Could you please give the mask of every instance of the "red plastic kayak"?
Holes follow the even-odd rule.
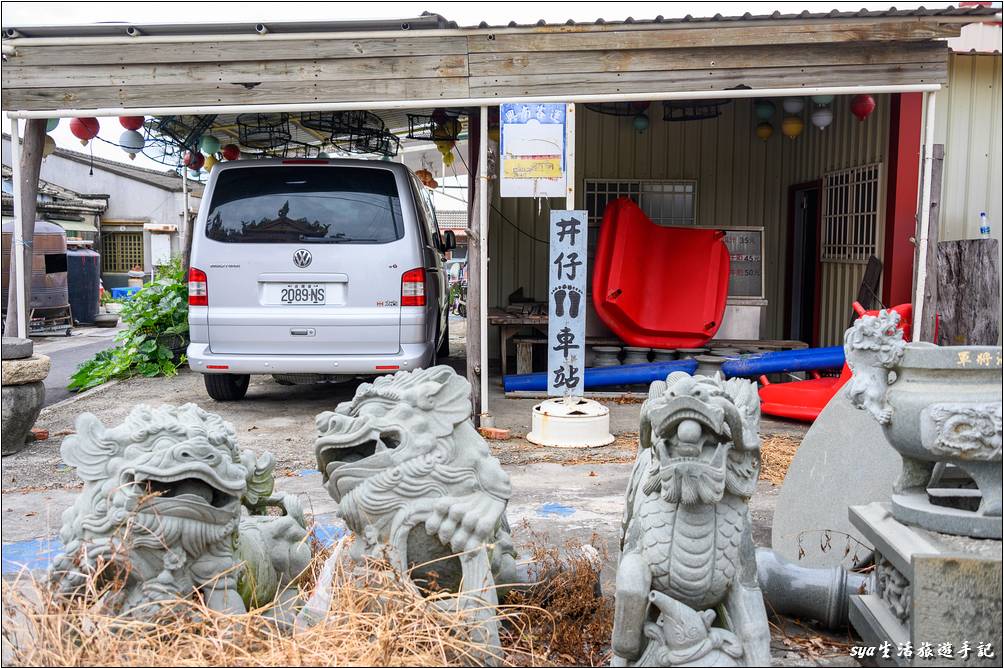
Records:
[[[659,226],[653,223],[632,200],[623,197],[606,205],[595,256],[592,291],[595,309],[602,320],[623,341],[633,346],[657,348],[686,348],[704,346],[719,329],[725,309],[729,278],[730,258],[723,231],[705,229]]]

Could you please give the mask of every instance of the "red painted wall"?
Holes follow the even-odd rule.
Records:
[[[916,233],[916,217],[918,202],[923,97],[923,93],[903,93],[891,96],[886,213],[882,301],[887,306],[911,302],[913,277],[914,245],[910,240]]]

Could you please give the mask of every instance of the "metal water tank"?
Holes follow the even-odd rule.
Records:
[[[93,323],[99,312],[101,279],[100,278],[100,255],[91,248],[93,242],[87,240],[67,241],[67,277],[69,300],[74,321],[87,324]]]
[[[59,309],[68,307],[66,237],[64,229],[58,225],[45,221],[36,221],[32,245],[31,282],[31,299],[29,307],[33,309]],[[6,309],[8,297],[10,254],[13,232],[13,221],[2,224],[2,242],[0,246],[2,282],[2,305]]]

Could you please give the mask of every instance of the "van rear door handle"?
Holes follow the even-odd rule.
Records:
[[[291,328],[289,333],[293,336],[306,336],[310,337],[315,336],[315,328]]]

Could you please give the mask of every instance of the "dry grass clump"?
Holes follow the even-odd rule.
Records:
[[[328,562],[331,551],[319,550],[299,582],[307,597],[317,588],[332,594],[322,609],[312,611],[310,626],[279,624],[262,609],[238,615],[213,612],[199,598],[164,600],[156,620],[139,620],[113,611],[121,585],[109,571],[91,577],[72,599],[57,593],[47,581],[34,579],[29,571],[3,584],[3,619],[4,665],[20,666],[472,666],[490,660],[503,666],[601,665],[609,662],[609,642],[613,616],[612,599],[601,597],[598,586],[603,556],[595,536],[590,546],[567,545],[564,552],[532,537],[528,574],[533,583],[510,590],[493,613],[500,626],[501,649],[480,644],[474,619],[478,611],[460,609],[451,595],[424,591],[379,563],[369,563],[364,570],[340,559]]]
[[[3,586],[4,665],[39,666],[465,666],[482,663],[486,652],[502,655],[501,664],[524,663],[538,665],[547,661],[532,645],[547,636],[531,626],[549,616],[540,612],[530,615],[525,605],[501,606],[496,613],[507,631],[504,649],[487,649],[478,643],[472,627],[473,612],[460,610],[443,595],[425,595],[409,581],[377,565],[370,565],[362,579],[348,568],[335,568],[329,605],[312,626],[298,629],[278,625],[261,610],[239,615],[216,613],[196,599],[165,601],[159,618],[154,623],[113,615],[103,603],[108,592],[92,588],[83,596],[70,600],[55,593],[47,583],[34,580],[27,572]],[[328,556],[318,553],[305,580],[313,581]]]
[[[606,666],[611,658],[609,643],[612,633],[614,608],[612,598],[603,596],[600,590],[600,571],[607,553],[598,535],[594,534],[589,544],[581,545],[569,542],[563,551],[544,542],[539,535],[533,535],[530,545],[530,577],[537,584],[530,589],[514,591],[505,599],[508,606],[525,606],[518,617],[523,623],[521,631],[525,645],[532,647],[541,658],[536,662],[523,662],[539,666],[542,660],[553,666]]]
[[[785,476],[801,442],[801,438],[793,435],[783,434],[770,434],[763,437],[761,441],[761,466],[760,479],[768,481],[775,485],[783,483]]]

